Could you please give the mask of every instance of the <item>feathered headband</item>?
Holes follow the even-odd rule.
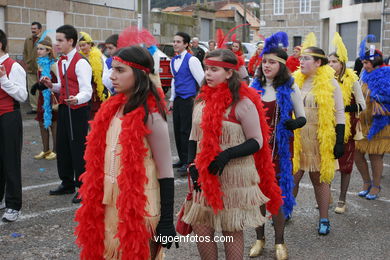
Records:
[[[288,37],[287,33],[281,31],[271,35],[271,36],[265,39],[264,47],[262,52],[260,55],[271,53],[273,50],[282,47],[288,47],[289,43],[288,41]]]
[[[348,60],[348,53],[346,48],[343,42],[341,37],[338,32],[335,32],[334,37],[332,42],[335,47],[336,47],[336,53],[340,62],[346,63]]]
[[[316,47],[317,43],[317,40],[315,35],[313,32],[309,32],[311,33],[307,34],[305,38],[303,43],[302,44],[301,55],[303,55],[303,54],[317,57],[322,58],[326,58],[326,56],[324,55],[312,52],[306,52],[304,51],[310,47]]]
[[[45,30],[42,34],[39,39],[36,43],[36,45],[41,44],[43,43],[41,42],[45,39],[48,33],[52,32],[52,30]],[[52,45],[48,45],[44,44],[43,45],[46,47],[50,49],[52,48]]]
[[[82,42],[92,43],[93,41],[93,40],[89,34],[85,32],[80,32],[80,33],[82,36],[79,41]]]
[[[375,53],[375,45],[370,45],[369,50],[369,55],[366,55],[366,44],[367,40],[372,41],[372,42],[376,40],[375,36],[370,34],[371,35],[367,35],[362,41],[360,45],[360,47],[359,56],[361,60],[374,60],[375,57],[380,55],[379,53]]]
[[[117,43],[117,47],[120,48],[127,47],[135,45],[146,45],[146,47],[148,47],[159,44],[158,43],[157,41],[154,37],[148,30],[144,29],[139,30],[137,27],[133,26],[128,26],[130,27],[125,28],[119,35]]]
[[[289,43],[288,42],[288,37],[287,33],[283,32],[278,32],[274,34],[267,38],[266,37],[265,44],[263,50],[260,55],[260,56],[264,57],[266,54],[268,59],[269,58],[277,61],[283,64],[286,64],[286,60],[275,55],[271,54],[274,50],[279,48],[288,47]]]

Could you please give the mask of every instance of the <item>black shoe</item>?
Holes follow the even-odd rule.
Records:
[[[79,194],[79,192],[76,192],[75,196],[72,198],[72,203],[77,204],[79,204],[82,200]]]
[[[179,161],[177,162],[172,165],[174,169],[175,168],[179,168],[183,166],[185,164],[183,162]]]
[[[68,188],[64,186],[61,184],[54,190],[50,190],[49,194],[52,195],[58,195],[71,194],[75,192],[75,188],[74,187],[72,188]]]
[[[183,177],[186,173],[187,175],[187,169],[188,165],[187,164],[183,164],[178,170],[177,168],[177,172],[181,174]]]
[[[29,115],[37,114],[37,111],[33,110],[29,111],[25,113]]]

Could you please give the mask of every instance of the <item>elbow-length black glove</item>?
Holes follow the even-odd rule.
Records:
[[[165,178],[158,180],[160,185],[160,194],[161,214],[159,222],[156,229],[156,234],[160,238],[155,242],[161,243],[162,246],[168,249],[172,246],[172,241],[175,236],[176,238],[176,232],[175,227],[173,223],[174,205],[174,178]],[[176,248],[178,248],[178,244],[176,241]]]
[[[285,121],[284,126],[285,126],[287,130],[294,130],[303,127],[306,123],[306,118],[304,117],[299,117],[295,119],[289,119]]]
[[[194,190],[198,192],[202,191],[201,190],[201,188],[198,182],[199,174],[195,164],[193,164],[196,156],[197,148],[197,141],[191,140],[189,140],[188,147],[188,163],[189,167],[188,170],[192,180]]]
[[[208,167],[209,172],[212,174],[217,175],[217,174],[221,175],[226,164],[232,159],[249,155],[254,153],[258,151],[260,147],[258,143],[255,139],[252,138],[247,140],[243,143],[239,145],[229,148],[223,151],[218,155],[215,158],[210,164]]]
[[[337,124],[336,127],[335,132],[336,130],[336,143],[334,147],[334,153],[335,159],[339,159],[344,153],[344,143],[345,125],[343,124]]]

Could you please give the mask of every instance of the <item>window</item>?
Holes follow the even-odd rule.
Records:
[[[283,15],[284,13],[284,0],[274,0],[274,15]]]
[[[368,3],[377,2],[381,2],[381,0],[354,0],[354,4]]]
[[[293,36],[293,47],[298,46],[300,46],[302,43],[302,37],[300,36]]]
[[[300,13],[310,13],[311,11],[311,0],[300,0]]]
[[[377,20],[368,20],[368,34],[370,34],[375,35],[376,41],[376,42],[380,42],[381,40],[381,20],[379,19],[375,19]]]

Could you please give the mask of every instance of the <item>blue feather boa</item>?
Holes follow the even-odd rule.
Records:
[[[291,119],[291,114],[293,110],[293,105],[291,99],[291,93],[294,91],[291,87],[294,82],[292,77],[288,82],[277,88],[276,96],[276,100],[280,110],[280,116],[279,121],[276,127],[275,140],[279,157],[279,166],[280,172],[278,173],[279,181],[278,181],[282,191],[283,202],[283,211],[285,216],[288,216],[292,213],[294,205],[296,205],[295,199],[293,195],[294,182],[293,171],[290,148],[290,141],[293,136],[293,132],[285,128],[285,124],[286,120]],[[251,86],[257,90],[261,96],[266,92],[265,91],[260,82],[256,77]]]
[[[370,91],[370,98],[382,104],[384,108],[390,111],[390,81],[389,83],[390,75],[390,67],[385,66],[374,70],[370,72],[363,71],[361,79],[365,83],[367,83],[368,88]],[[390,125],[390,116],[382,115],[374,115],[372,124],[370,128],[367,137],[369,141],[377,134],[387,126]]]
[[[43,124],[46,129],[48,129],[52,124],[52,112],[51,95],[51,91],[48,89],[42,91],[43,99],[44,101],[42,106],[43,112]],[[56,62],[55,61],[54,59],[51,59],[47,56],[43,57],[38,57],[37,59],[37,63],[41,70],[41,76],[45,76],[50,78],[51,79],[52,79],[51,72],[50,74],[51,69],[51,65]]]

